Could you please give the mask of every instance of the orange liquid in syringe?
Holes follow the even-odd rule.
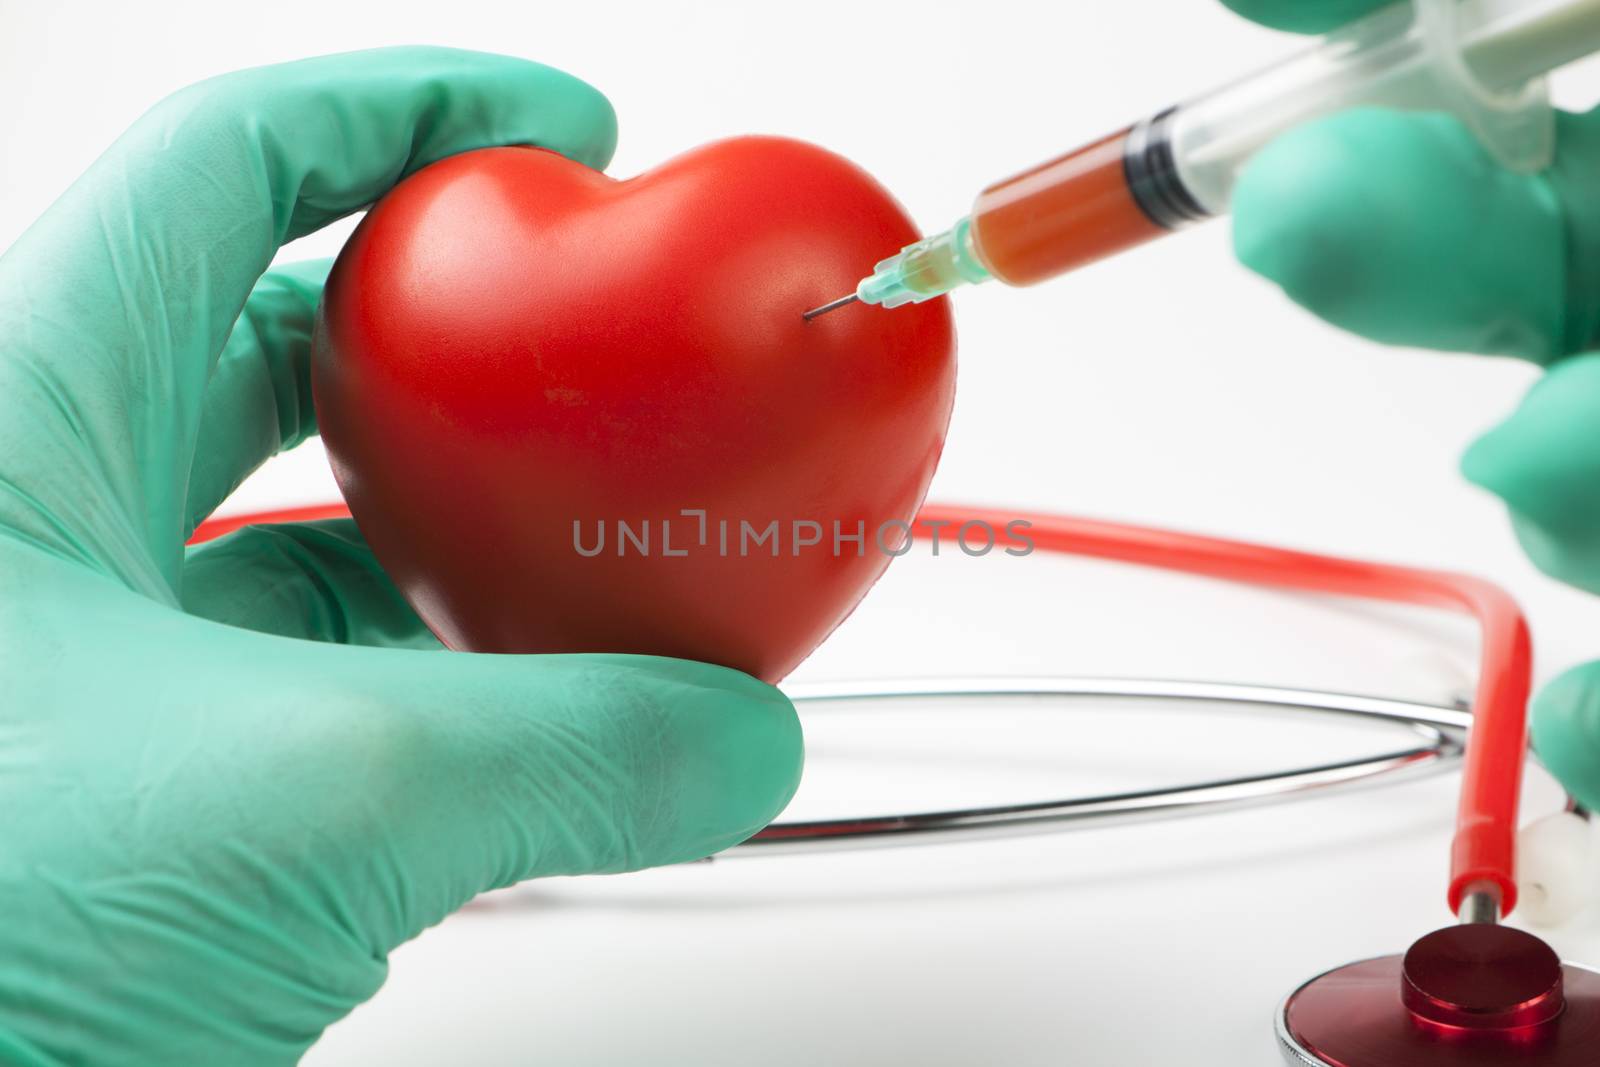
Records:
[[[1131,128],[990,186],[979,195],[972,214],[973,232],[980,255],[994,276],[1011,286],[1036,283],[1171,232],[1155,222],[1141,208],[1129,186],[1124,160]]]

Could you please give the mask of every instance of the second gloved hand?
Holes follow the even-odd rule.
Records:
[[[1542,175],[1518,175],[1500,168],[1463,124],[1451,116],[1368,109],[1339,114],[1292,131],[1264,149],[1243,173],[1234,196],[1234,244],[1243,263],[1279,284],[1292,299],[1334,324],[1384,343],[1527,358],[1548,368],[1516,412],[1470,447],[1461,464],[1467,477],[1505,499],[1520,541],[1538,566],[1561,580],[1600,594],[1600,352],[1600,161],[1600,112],[1557,115],[1557,159]],[[1600,663],[1569,671],[1533,701],[1533,738],[1539,755],[1574,795],[1592,808],[1600,808]],[[1372,0],[1224,0],[1242,14],[1285,29],[1321,32],[1382,5]]]

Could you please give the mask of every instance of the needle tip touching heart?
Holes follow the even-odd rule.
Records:
[[[810,310],[803,313],[803,318],[808,322],[819,316],[838,309],[855,302],[860,298],[853,293]]]

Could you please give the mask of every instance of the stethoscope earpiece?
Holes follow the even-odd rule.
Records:
[[[1547,815],[1526,825],[1518,833],[1516,855],[1516,879],[1519,891],[1518,914],[1530,924],[1541,927],[1554,927],[1568,922],[1587,906],[1597,886],[1596,840],[1591,820],[1579,812],[1570,810]]]

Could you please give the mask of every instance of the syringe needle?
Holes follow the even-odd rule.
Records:
[[[819,316],[838,309],[857,301],[859,298],[857,294],[853,293],[810,310],[803,313],[803,318],[808,322]]]

